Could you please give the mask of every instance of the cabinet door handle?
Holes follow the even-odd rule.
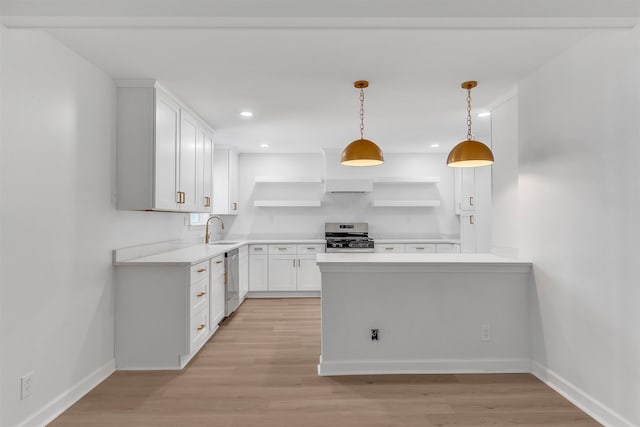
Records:
[[[296,265],[296,260],[295,259],[291,260],[293,261],[293,266],[295,269]]]
[[[205,293],[207,292],[200,292],[195,295],[199,298],[207,294]]]
[[[232,205],[232,210],[234,210],[234,211],[238,209],[238,204],[237,202],[233,202]]]
[[[211,198],[209,197],[204,197],[205,201],[204,206],[206,207],[210,207],[211,205]]]
[[[205,272],[206,270],[206,268],[202,268],[197,270],[198,273]]]
[[[202,324],[198,326],[197,329],[199,331],[205,328],[206,326],[206,324]]]
[[[473,196],[470,196],[469,199],[469,204],[470,206],[474,206]]]
[[[298,266],[300,269],[301,265],[301,261],[299,258],[297,262],[298,262]]]
[[[184,204],[185,202],[186,197],[185,192],[178,191],[178,204]]]
[[[475,222],[474,217],[472,214],[469,218],[469,221],[472,226]]]
[[[216,264],[219,264],[224,262],[222,260],[218,260],[217,262],[216,260]]]

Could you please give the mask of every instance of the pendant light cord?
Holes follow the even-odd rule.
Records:
[[[471,114],[471,89],[467,89],[467,125],[468,131],[467,136],[467,140],[471,140],[472,138],[471,127],[472,123]]]
[[[361,87],[360,92],[360,131],[361,139],[364,139],[363,134],[364,136],[364,91]]]

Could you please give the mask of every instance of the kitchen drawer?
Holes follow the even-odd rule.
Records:
[[[310,254],[321,253],[325,252],[325,245],[323,244],[306,244],[301,245],[297,245],[297,254]]]
[[[408,253],[436,253],[436,244],[432,243],[425,243],[423,244],[405,244],[405,252]]]
[[[225,267],[224,260],[224,255],[219,255],[219,256],[212,258],[210,262],[211,273],[212,277],[215,277],[221,275],[219,274],[224,274]]]
[[[190,315],[193,316],[199,311],[203,309],[208,308],[208,295],[209,281],[206,279],[204,279],[190,286]]]
[[[190,283],[193,284],[201,280],[209,278],[209,262],[205,261],[198,264],[191,266],[190,277]]]
[[[190,325],[190,347],[189,352],[193,353],[207,336],[209,331],[209,310],[204,310],[191,317]]]
[[[439,253],[458,253],[460,252],[459,245],[458,245],[451,243],[438,243],[436,246],[436,252]]]
[[[374,247],[376,253],[403,253],[404,251],[404,245],[402,244],[375,244]]]
[[[249,245],[249,254],[267,254],[268,252],[268,245],[261,245],[255,244],[257,245]]]
[[[271,244],[269,245],[268,246],[268,250],[269,254],[296,254],[296,245],[283,244],[277,245],[279,244]]]

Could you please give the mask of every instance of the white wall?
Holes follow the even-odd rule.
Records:
[[[492,149],[496,161],[492,167],[492,203],[491,216],[492,220],[491,235],[491,252],[500,255],[518,257],[518,251],[518,120],[517,99],[515,95],[492,109],[491,114]]]
[[[534,370],[589,409],[609,425],[640,425],[640,289],[637,265],[638,245],[640,241],[640,169],[637,162],[640,157],[640,28],[635,30],[600,33],[576,45],[526,78],[518,87],[519,159],[520,256],[533,260],[535,277],[533,348]]]
[[[2,199],[0,218],[0,349],[0,426],[11,426],[23,421],[92,372],[113,359],[114,327],[112,249],[137,244],[181,238],[184,230],[184,214],[133,212],[116,211],[111,195],[115,189],[115,124],[116,88],[109,77],[44,33],[37,31],[10,30],[0,27],[2,76],[0,91],[2,125],[0,157],[0,192]],[[33,396],[20,401],[20,376],[31,371],[35,372]]]
[[[369,223],[371,236],[383,238],[459,237],[459,220],[454,214],[453,187],[453,170],[447,167],[445,154],[387,154],[384,168],[379,167],[375,173],[371,167],[367,172],[383,176],[441,176],[441,182],[436,184],[375,184],[373,193],[355,194],[324,194],[324,183],[285,184],[255,183],[255,176],[267,175],[276,176],[313,176],[324,177],[324,154],[254,154],[242,153],[239,158],[239,169],[240,179],[239,188],[240,208],[238,217],[225,217],[225,229],[227,238],[236,238],[250,235],[256,238],[324,238],[324,222],[360,221]],[[391,208],[371,207],[373,199],[409,200],[418,199],[439,199],[442,206],[430,208],[417,208],[395,207]],[[253,206],[254,200],[290,200],[322,199],[322,206],[311,208],[270,208]]]

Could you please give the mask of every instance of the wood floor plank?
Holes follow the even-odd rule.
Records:
[[[406,375],[318,377],[316,367],[320,350],[320,299],[248,299],[232,317],[224,321],[218,331],[183,371],[116,372],[51,423],[52,427],[103,427],[114,426],[165,427],[276,427],[291,426],[320,427],[328,426],[407,427],[522,426],[598,426],[596,422],[530,374]]]

